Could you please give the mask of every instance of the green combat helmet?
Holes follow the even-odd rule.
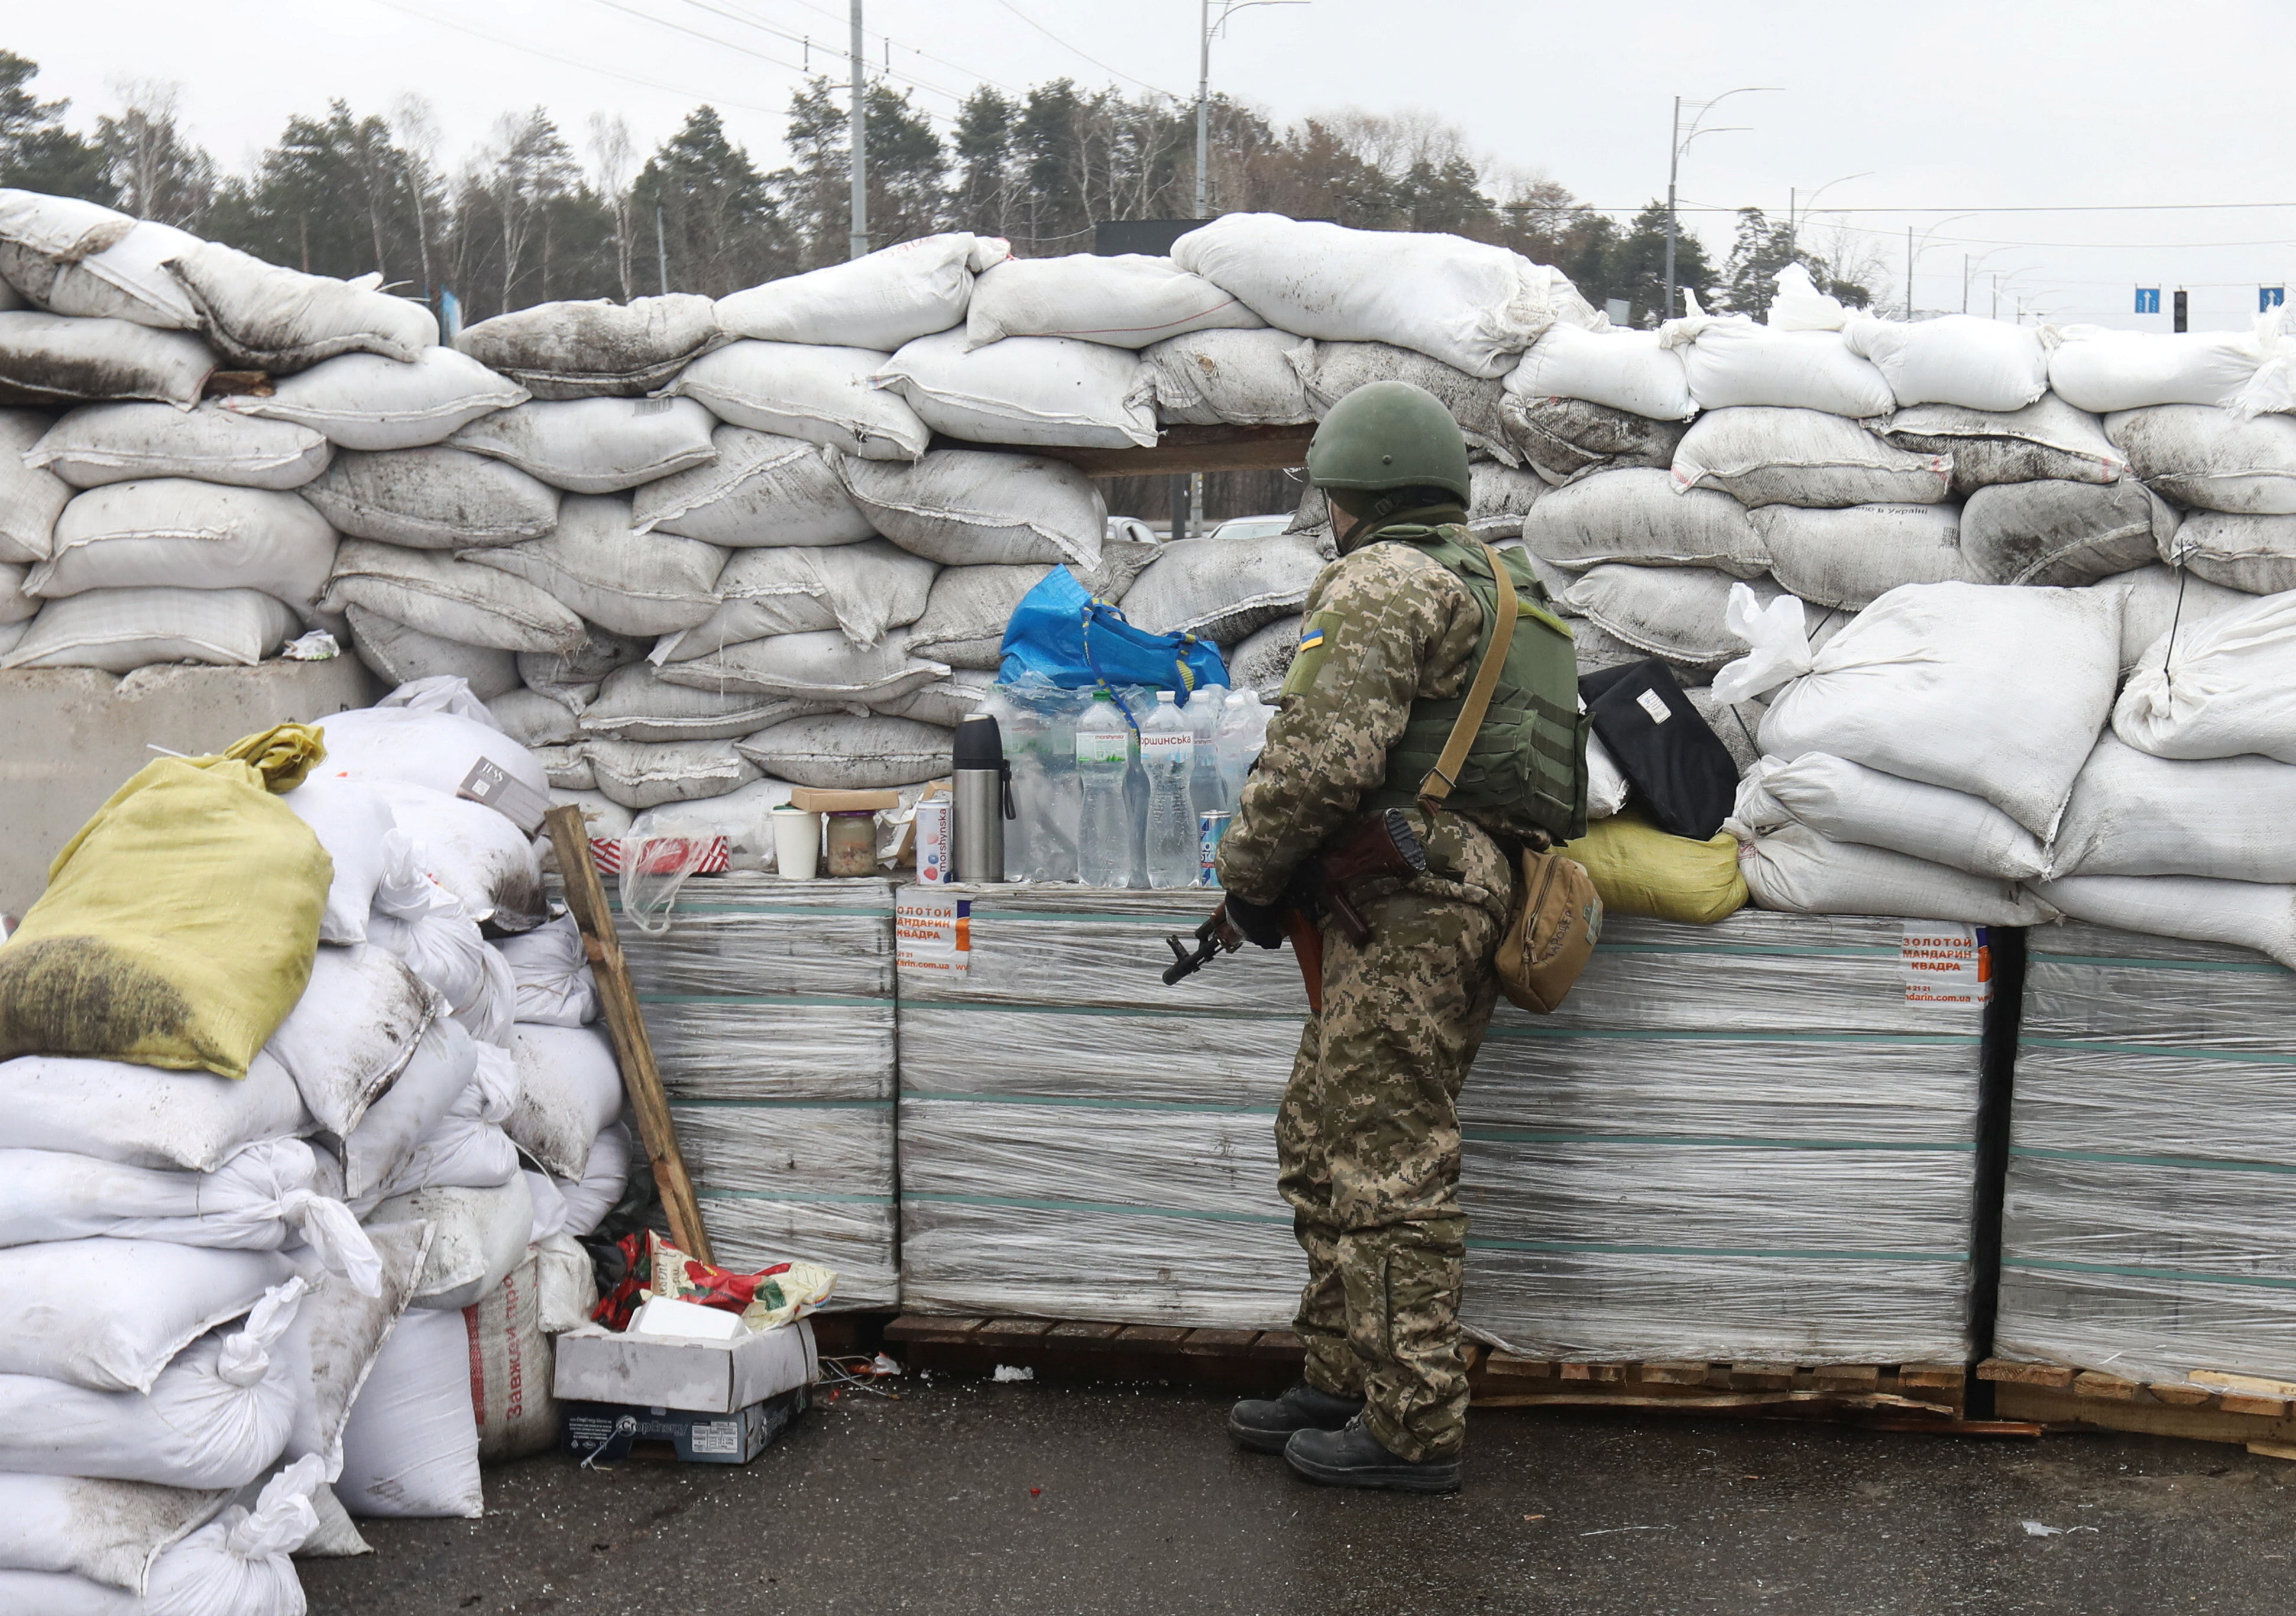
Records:
[[[1463,505],[1472,497],[1465,439],[1447,408],[1431,392],[1401,381],[1382,381],[1357,389],[1340,399],[1316,430],[1307,455],[1309,480],[1320,489],[1362,493],[1432,488],[1453,493]],[[1349,507],[1374,522],[1392,513],[1382,501],[1349,502]]]

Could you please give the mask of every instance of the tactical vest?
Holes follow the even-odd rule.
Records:
[[[1521,553],[1501,551],[1517,590],[1518,619],[1487,715],[1446,805],[1521,841],[1542,832],[1558,842],[1585,836],[1587,829],[1587,743],[1591,726],[1578,700],[1576,652],[1570,629],[1540,604],[1545,596]],[[1421,781],[1437,763],[1464,705],[1463,698],[1416,700],[1401,736],[1390,751],[1385,783],[1364,801],[1368,811],[1414,805]],[[1453,572],[1483,609],[1484,625],[1470,674],[1488,647],[1496,622],[1496,589],[1482,549],[1459,527],[1406,527],[1385,529],[1380,538],[1409,544]]]

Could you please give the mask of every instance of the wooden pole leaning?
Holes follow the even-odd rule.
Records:
[[[683,1155],[660,1073],[605,892],[593,858],[586,827],[578,806],[563,805],[549,809],[545,822],[554,849],[569,907],[581,932],[624,1084],[673,1236],[680,1249],[702,1262],[715,1261]]]

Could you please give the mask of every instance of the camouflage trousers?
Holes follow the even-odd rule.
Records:
[[[1496,988],[1491,962],[1503,928],[1489,908],[1475,903],[1401,890],[1364,906],[1374,935],[1360,948],[1326,923],[1322,1015],[1308,1020],[1276,1123],[1281,1186],[1310,1271],[1294,1327],[1307,1346],[1307,1382],[1327,1393],[1366,1398],[1365,1427],[1386,1448],[1409,1460],[1454,1456],[1462,1448],[1469,1392],[1458,1326],[1466,1220],[1457,1197],[1462,1144],[1456,1103],[1494,1009]]]

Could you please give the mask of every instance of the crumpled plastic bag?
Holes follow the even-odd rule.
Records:
[[[658,1296],[737,1313],[750,1330],[760,1331],[789,1324],[820,1308],[833,1293],[838,1276],[833,1270],[815,1263],[790,1260],[744,1276],[695,1259],[655,1232],[627,1235],[619,1245],[627,1267],[623,1280],[593,1309],[592,1318],[615,1331],[626,1330],[639,1305]]]

